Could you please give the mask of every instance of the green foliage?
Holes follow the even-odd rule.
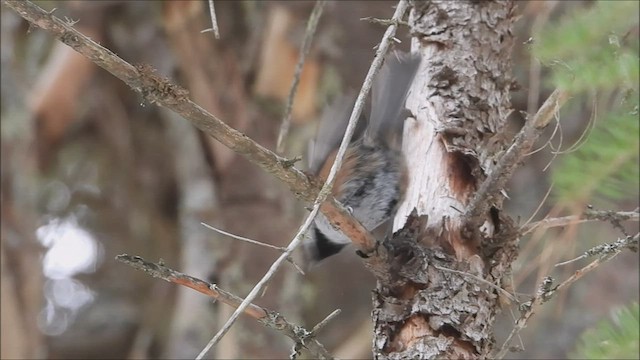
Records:
[[[614,313],[611,320],[605,320],[600,322],[593,328],[589,329],[583,333],[576,349],[571,355],[572,358],[581,359],[638,359],[640,351],[640,313],[638,303],[633,303],[631,306],[620,309]]]
[[[640,80],[639,40],[635,32],[639,22],[640,2],[635,1],[599,1],[592,7],[575,13],[562,19],[558,25],[549,27],[537,36],[538,40],[533,47],[534,54],[542,62],[553,67],[552,82],[560,87],[574,91],[580,91],[596,88],[603,90],[612,90],[623,84],[634,89],[637,93]]]
[[[640,125],[637,109],[629,111],[611,112],[595,126],[588,139],[578,150],[562,157],[553,173],[554,188],[560,202],[567,203],[574,201],[586,201],[594,196],[602,200],[621,200],[638,197],[638,180],[640,176],[638,164],[640,160],[639,154],[640,148],[638,138],[640,131]]]
[[[577,150],[561,156],[554,169],[553,178],[555,185],[554,190],[561,203],[590,202],[593,198],[604,200],[637,199],[639,184],[639,144],[640,122],[638,115],[638,87],[640,83],[640,42],[637,31],[639,21],[640,1],[598,1],[592,6],[573,13],[561,19],[557,24],[548,26],[541,34],[536,35],[537,40],[533,48],[534,55],[552,69],[551,79],[554,86],[570,90],[575,100],[584,98],[586,94],[597,94],[598,110],[596,124],[585,143]]]

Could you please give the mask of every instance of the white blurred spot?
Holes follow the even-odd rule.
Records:
[[[52,301],[57,306],[71,310],[78,310],[83,306],[91,302],[94,298],[93,292],[77,280],[69,279],[64,279],[60,280],[48,280],[45,289],[45,296]]]
[[[43,259],[43,273],[49,279],[45,283],[44,292],[46,303],[39,315],[37,321],[38,326],[42,333],[49,336],[57,336],[65,332],[74,320],[81,308],[94,300],[95,296],[93,292],[79,281],[71,278],[78,273],[87,273],[95,271],[102,250],[100,244],[89,232],[78,225],[77,217],[71,216],[67,218],[55,218],[36,230],[36,236],[43,245],[48,248]]]
[[[43,334],[50,336],[56,336],[61,334],[69,327],[69,317],[67,312],[57,310],[52,302],[48,301],[38,316],[37,321],[38,328],[41,330]]]
[[[47,224],[38,228],[36,232],[37,237],[44,246],[49,248],[46,253],[43,262],[43,268],[45,276],[52,279],[63,279],[71,277],[78,273],[86,273],[95,271],[97,265],[98,243],[90,233],[79,226],[74,217],[67,219],[53,219]]]

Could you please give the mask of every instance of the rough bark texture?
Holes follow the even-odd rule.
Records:
[[[488,356],[494,344],[493,326],[500,307],[498,290],[477,278],[504,288],[502,281],[517,253],[511,221],[501,215],[498,201],[482,217],[480,231],[465,232],[465,214],[472,198],[506,145],[506,139],[501,133],[510,112],[509,91],[512,86],[510,55],[513,39],[511,29],[515,18],[513,1],[478,2],[474,1],[414,2],[409,20],[412,31],[412,48],[423,55],[423,61],[406,104],[413,117],[406,121],[403,147],[410,172],[408,194],[395,219],[394,230],[400,230],[379,249],[379,257],[388,264],[390,276],[378,277],[378,286],[373,296],[375,329],[374,354],[375,358],[483,358]]]

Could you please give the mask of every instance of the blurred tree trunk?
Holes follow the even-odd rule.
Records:
[[[414,3],[409,20],[413,38],[412,48],[424,57],[406,106],[414,116],[406,122],[403,148],[410,171],[409,187],[407,197],[395,219],[394,229],[400,229],[386,245],[390,276],[380,277],[373,298],[374,306],[373,315],[375,327],[374,354],[375,358],[486,358],[494,346],[493,327],[500,308],[498,290],[474,279],[469,274],[503,287],[502,280],[508,273],[517,253],[509,219],[502,218],[500,198],[483,217],[480,228],[465,232],[465,214],[471,200],[482,182],[490,172],[506,142],[503,132],[510,110],[509,91],[512,86],[510,53],[513,44],[512,25],[515,20],[513,1],[476,2],[472,1]]]
[[[25,209],[13,203],[3,185],[2,222],[2,241],[0,245],[1,283],[0,299],[1,309],[1,330],[4,337],[0,347],[0,358],[9,359],[42,358],[46,352],[42,335],[38,327],[37,320],[41,311],[42,299],[43,277],[41,263],[42,249],[27,228],[33,224],[33,216]],[[11,152],[5,146],[4,151]]]
[[[298,222],[293,201],[284,188],[274,179],[218,142],[198,131],[186,124],[174,124],[178,160],[183,244],[182,269],[189,274],[216,282],[220,287],[242,296],[267,269],[278,253],[246,244],[214,232],[199,224],[204,222],[229,232],[277,245],[285,245]],[[253,73],[269,72],[272,67],[281,64],[255,59],[260,48],[272,46],[262,42],[271,33],[261,25],[277,5],[270,3],[243,3],[226,2],[216,3],[216,12],[220,20],[220,32],[225,35],[217,41],[211,33],[199,33],[211,25],[206,2],[197,1],[163,3],[163,21],[168,43],[177,61],[176,74],[196,102],[212,113],[223,117],[228,124],[268,147],[274,148],[279,112],[267,112],[255,102],[251,87]],[[188,289],[180,289],[169,350],[164,356],[178,358],[196,355],[230,315],[233,309],[224,305],[212,305],[210,300]],[[261,325],[250,319],[241,319],[216,347],[215,358],[282,357],[290,345],[279,333],[265,333]],[[262,302],[267,307],[278,308],[279,292],[265,292]],[[285,74],[269,84],[274,87],[289,88],[293,74]],[[286,38],[287,33],[279,35],[295,53],[286,62],[297,61],[297,45]],[[296,20],[303,24],[312,3],[308,3]],[[271,285],[272,289],[280,289],[282,279],[278,278]]]

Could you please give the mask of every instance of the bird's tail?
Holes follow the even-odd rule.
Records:
[[[395,52],[388,55],[383,66],[374,81],[372,91],[371,112],[368,124],[365,133],[365,141],[371,142],[372,140],[379,139],[392,134],[397,134],[401,131],[403,123],[402,119],[404,106],[408,92],[421,61],[421,56],[417,54]]]

